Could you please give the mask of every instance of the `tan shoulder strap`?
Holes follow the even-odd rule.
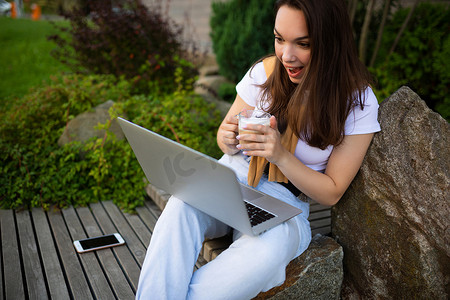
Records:
[[[269,77],[273,71],[274,70],[277,57],[275,56],[271,56],[264,59],[263,58],[263,63],[265,71],[267,78],[269,78]]]

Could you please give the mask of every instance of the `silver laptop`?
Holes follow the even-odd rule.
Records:
[[[236,173],[230,168],[221,164],[217,160],[137,125],[122,118],[118,118],[119,123],[141,166],[147,178],[151,184],[175,196],[181,200],[234,228],[248,235],[257,235],[301,213],[301,210],[277,199],[240,183],[237,179]]]

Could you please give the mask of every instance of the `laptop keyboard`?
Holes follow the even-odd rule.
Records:
[[[250,202],[245,201],[246,206],[248,214],[250,219],[251,225],[253,227],[275,217],[275,215],[250,203]]]

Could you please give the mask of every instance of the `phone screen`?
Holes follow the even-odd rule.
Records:
[[[113,244],[118,244],[119,242],[116,237],[112,234],[113,235],[107,235],[99,237],[89,239],[81,240],[79,241],[84,250],[88,250],[94,248],[100,247]]]

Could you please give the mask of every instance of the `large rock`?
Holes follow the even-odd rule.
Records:
[[[79,115],[70,121],[68,123],[63,133],[58,140],[58,145],[61,146],[73,141],[79,141],[83,142],[93,137],[98,137],[102,138],[105,134],[105,130],[99,130],[94,128],[100,124],[104,124],[111,119],[108,110],[115,102],[109,99],[108,101],[95,107],[93,111],[85,112]],[[111,121],[111,125],[109,131],[115,134],[118,139],[123,139],[124,135],[116,119]]]
[[[344,196],[332,211],[332,234],[344,248],[345,293],[341,296],[345,299],[365,298],[382,299],[449,299],[450,259],[450,142],[450,125],[439,115],[431,111],[421,99],[408,87],[403,87],[380,105],[379,116],[382,132],[376,134],[359,173]]]
[[[302,299],[322,299],[327,300],[340,298],[340,294],[343,277],[343,252],[342,247],[331,238],[317,234],[312,240],[307,250],[298,257],[289,263],[286,270],[286,281],[280,286],[272,289],[264,293],[260,293],[254,300],[268,299],[273,300]]]

